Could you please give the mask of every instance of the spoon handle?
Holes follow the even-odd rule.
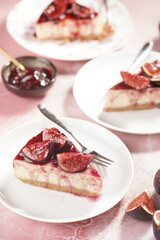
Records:
[[[11,61],[11,62],[23,71],[26,71],[25,67],[18,61],[14,58],[7,52],[5,52],[7,51],[3,49],[5,48],[0,47],[0,51],[6,55]]]
[[[142,48],[134,60],[131,64],[128,69],[129,72],[133,72],[131,71],[135,70],[136,67],[148,56],[151,51],[153,46],[153,42],[151,41],[149,42],[147,42]]]

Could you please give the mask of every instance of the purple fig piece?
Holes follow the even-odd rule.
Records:
[[[49,18],[56,19],[60,17],[66,10],[67,9],[67,5],[68,1],[67,0],[59,1],[58,2],[57,0],[53,2],[48,6],[47,7],[44,11],[44,12]]]
[[[153,61],[155,62],[149,63],[145,63],[142,67],[143,70],[146,74],[147,75],[151,77],[153,77],[155,75],[160,74],[160,61],[158,60]]]
[[[52,141],[41,141],[43,142],[38,142],[31,144],[27,145],[22,149],[22,153],[23,153],[25,158],[33,162],[38,163],[44,163],[48,161],[52,157],[54,148],[54,142]]]
[[[94,13],[93,9],[88,8],[84,6],[77,4],[79,3],[74,2],[72,5],[72,13],[77,16],[81,18],[87,18],[92,14]]]
[[[73,172],[71,173],[78,172],[84,170],[94,157],[96,155],[90,155],[85,153],[73,152],[65,152],[67,153],[63,153],[57,154],[57,159],[59,167],[63,170],[67,172]]]
[[[44,142],[46,140],[53,140],[55,143],[55,151],[58,152],[61,150],[66,143],[67,141],[67,137],[57,129],[55,128],[48,129],[46,128],[43,132],[43,138]]]
[[[55,152],[58,153],[72,151],[77,151],[76,147],[74,145],[65,135],[66,134],[61,133],[57,128],[53,128],[49,129],[46,128],[43,132],[43,140],[53,140],[55,143]]]
[[[136,218],[140,220],[146,220],[151,219],[155,211],[155,208],[152,200],[149,194],[149,193],[148,189],[145,189],[142,193],[135,197],[129,204],[126,209],[126,213],[128,213],[131,217]]]

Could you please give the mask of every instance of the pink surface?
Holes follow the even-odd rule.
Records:
[[[154,240],[151,221],[144,222],[136,220],[125,215],[125,209],[129,201],[138,193],[147,187],[154,194],[153,185],[153,180],[155,172],[159,169],[160,143],[160,134],[150,135],[136,135],[126,134],[118,132],[114,132],[127,146],[132,154],[135,170],[133,182],[125,196],[114,208],[94,218],[75,223],[59,224],[45,223],[32,220],[26,218],[18,215],[0,204],[0,240],[22,240],[72,240],[76,239],[79,240],[83,239],[90,240],[120,239],[127,240],[145,239],[150,240]],[[7,91],[0,78],[0,132],[2,136],[21,124],[43,118],[37,109],[37,104],[42,102],[59,117],[71,117],[83,119],[91,121],[78,107],[73,97],[72,88],[73,81],[77,72],[86,62],[68,62],[52,60],[58,70],[58,76],[55,84],[45,97],[41,99],[29,99],[21,98]],[[121,51],[132,50],[138,51],[144,43],[150,40],[154,40],[154,51],[160,51],[160,43],[158,26],[159,22],[159,18],[160,0],[154,0],[152,4],[150,0],[134,1],[120,0],[129,10],[133,20],[134,26],[134,31],[126,45]],[[17,44],[7,32],[5,22],[8,13],[18,1],[16,0],[6,0],[1,4],[0,13],[0,29],[1,35],[0,40],[0,44],[14,56],[29,55],[35,55],[29,52]],[[0,68],[7,62],[6,57],[0,54]]]

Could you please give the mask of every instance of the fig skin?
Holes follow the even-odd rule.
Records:
[[[160,194],[160,168],[156,173],[154,179],[154,187],[157,193]]]
[[[143,207],[139,206],[141,207],[139,207],[131,211],[127,211],[126,214],[131,217],[138,220],[142,221],[146,221],[151,220],[153,216],[144,210]]]
[[[155,207],[151,198],[149,194],[149,193],[148,189],[146,189],[142,192],[131,201],[128,205],[126,209],[126,211],[127,215],[128,215],[139,220],[143,220],[143,221],[147,220],[151,220],[155,211]]]
[[[159,220],[160,222],[160,219],[157,219],[157,217],[155,216],[160,215],[160,210],[159,210],[155,211],[155,212],[153,216],[152,227],[153,225],[153,232],[156,240],[160,240],[160,226],[159,227],[158,224],[156,223],[156,219],[158,222]],[[159,226],[160,224],[160,223],[159,221]]]

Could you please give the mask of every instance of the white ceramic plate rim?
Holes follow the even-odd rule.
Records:
[[[9,12],[6,23],[7,29],[10,34],[14,39],[17,43],[32,52],[38,54],[42,56],[59,60],[69,61],[84,60],[91,59],[106,52],[111,52],[120,49],[126,42],[129,38],[133,30],[133,26],[131,18],[129,13],[125,6],[116,0],[112,0],[110,4],[111,4],[110,17],[110,21],[113,25],[115,29],[115,33],[111,36],[107,38],[100,42],[98,41],[75,41],[65,44],[61,41],[54,41],[50,40],[44,41],[40,41],[30,36],[30,32],[33,32],[34,24],[44,9],[52,0],[47,0],[45,1],[41,0],[37,7],[37,0],[24,0],[16,4],[13,9]],[[80,2],[86,4],[86,0],[80,0]],[[96,5],[98,3],[95,1]],[[30,12],[30,14],[26,13]]]
[[[69,222],[73,222],[82,220],[90,218],[98,215],[108,210],[117,204],[123,197],[127,191],[131,183],[133,176],[133,163],[132,158],[127,148],[121,140],[111,132],[96,124],[88,122],[83,120],[67,118],[60,119],[65,124],[69,125],[71,130],[73,125],[75,126],[73,128],[78,130],[77,127],[86,126],[87,130],[92,129],[93,134],[98,134],[97,130],[104,134],[108,140],[118,144],[114,147],[113,145],[114,152],[117,151],[122,154],[122,159],[110,166],[106,173],[113,178],[112,174],[110,175],[114,170],[115,175],[118,172],[123,175],[120,177],[122,181],[116,180],[114,177],[115,185],[118,190],[121,189],[117,196],[112,199],[112,195],[109,203],[109,206],[105,198],[105,192],[110,190],[105,188],[105,181],[108,181],[109,177],[105,178],[103,190],[104,192],[100,198],[95,203],[86,199],[68,193],[64,193],[40,188],[23,183],[17,179],[13,175],[13,171],[12,164],[13,160],[11,159],[6,163],[3,161],[5,157],[9,158],[5,150],[6,143],[13,138],[19,133],[23,132],[25,137],[20,136],[20,142],[18,142],[18,146],[16,146],[16,141],[13,142],[13,145],[10,151],[14,150],[14,154],[13,159],[17,150],[17,149],[21,148],[27,140],[26,135],[32,128],[35,133],[41,129],[41,131],[44,127],[52,127],[56,125],[47,120],[42,120],[29,123],[21,126],[15,129],[9,133],[0,140],[1,152],[1,157],[0,161],[1,169],[3,169],[5,176],[1,176],[0,193],[0,202],[8,208],[14,212],[25,217],[36,220],[46,222],[64,223]],[[24,188],[26,192],[27,189],[32,196],[28,195],[35,200],[34,191],[39,194],[40,193],[43,199],[43,194],[47,196],[47,201],[49,195],[60,198],[65,198],[65,201],[73,201],[73,205],[78,201],[79,206],[84,207],[87,204],[93,208],[91,212],[87,212],[82,216],[70,216],[57,218],[53,216],[45,217],[47,216],[38,216],[34,213],[32,213],[33,209],[27,211],[21,207],[22,200],[26,199],[27,195],[21,198],[18,193],[19,186],[22,193]],[[11,187],[3,183],[4,180],[9,173],[9,179],[11,178],[14,183],[13,190],[10,191],[13,193],[8,192],[4,193],[8,189],[9,192]],[[8,167],[8,163],[10,163],[10,173]],[[29,202],[28,204],[29,198],[26,203],[28,208]],[[18,203],[14,200],[18,198]],[[127,172],[124,175],[124,169]],[[51,202],[54,202],[52,197]],[[84,203],[81,206],[80,202]],[[110,152],[113,152],[112,148]],[[104,206],[101,206],[103,202]],[[13,154],[12,152],[10,158]],[[114,183],[111,185],[114,186]],[[65,205],[65,202],[62,203]],[[106,204],[104,204],[105,200]]]
[[[103,67],[105,66],[105,62],[107,61],[112,58],[119,59],[121,59],[119,64],[123,64],[123,56],[126,57],[128,56],[128,61],[127,66],[124,66],[123,70],[127,70],[127,68],[133,60],[137,53],[133,52],[114,52],[116,53],[111,53],[107,55],[100,56],[92,60],[87,63],[81,68],[77,74],[73,84],[73,91],[74,97],[78,105],[86,115],[96,122],[107,128],[118,131],[126,133],[137,134],[156,134],[160,132],[160,127],[154,128],[154,124],[151,123],[151,124],[147,129],[142,127],[144,126],[142,124],[141,129],[132,128],[118,127],[113,123],[114,124],[101,120],[98,115],[97,117],[96,108],[94,111],[94,107],[90,102],[88,105],[87,97],[89,100],[90,96],[89,93],[93,87],[94,86],[90,86],[90,89],[85,89],[88,90],[88,98],[84,93],[85,84],[86,84],[88,80],[87,79],[88,69],[90,69],[90,71],[96,71],[99,76],[100,77],[96,80],[100,82],[101,74],[100,69],[97,69],[97,65],[100,61],[104,63]],[[131,111],[119,112],[122,114],[129,114],[133,113],[137,114],[143,111],[146,115],[153,115],[151,114],[158,110],[154,108],[154,109],[143,110],[135,111]],[[152,51],[150,55],[143,62],[149,62],[153,61],[159,57],[160,57],[160,55],[158,52]],[[108,88],[104,87],[104,91],[102,95],[103,97],[107,90],[115,84],[119,82],[120,80],[120,76],[119,76],[116,81],[110,84]],[[96,96],[96,92],[94,92],[96,97],[99,99],[103,98],[100,96]],[[83,102],[80,96],[82,95],[83,93]],[[120,72],[115,70],[115,74],[119,73]],[[116,114],[111,112],[106,114]],[[93,83],[95,81],[92,81],[92,85]],[[83,81],[82,83],[82,79],[83,77]],[[103,111],[102,109],[101,112]]]

